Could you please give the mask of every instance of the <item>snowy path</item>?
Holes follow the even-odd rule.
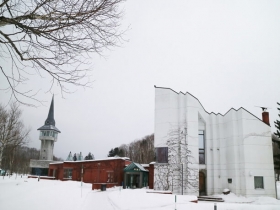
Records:
[[[98,191],[90,191],[92,192],[88,192],[86,196],[83,204],[81,209],[91,210],[92,209],[117,210],[119,210],[111,200],[109,199],[108,194],[110,192],[106,191],[102,192]]]

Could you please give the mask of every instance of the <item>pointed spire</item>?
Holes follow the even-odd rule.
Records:
[[[53,95],[49,111],[48,116],[45,122],[45,125],[51,125],[55,126],[54,113],[54,95]]]
[[[60,133],[60,130],[59,129],[55,127],[54,112],[54,95],[53,95],[51,103],[49,110],[48,116],[46,120],[45,119],[45,124],[36,130],[54,130]]]

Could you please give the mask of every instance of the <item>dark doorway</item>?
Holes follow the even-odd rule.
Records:
[[[205,174],[203,172],[199,172],[199,195],[206,195],[206,191],[205,178]]]
[[[140,186],[140,175],[138,174],[127,174],[126,182],[126,186],[133,189],[135,188],[139,188]]]
[[[31,175],[44,176],[48,176],[48,168],[31,168]]]

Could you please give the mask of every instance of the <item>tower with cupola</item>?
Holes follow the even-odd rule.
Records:
[[[37,129],[40,133],[39,140],[40,138],[41,142],[40,155],[38,160],[32,159],[30,161],[31,175],[47,176],[48,174],[49,163],[54,163],[53,158],[53,154],[54,144],[57,140],[58,134],[61,131],[55,126],[54,113],[54,97],[52,97],[52,99],[47,118],[45,121],[44,125]],[[53,173],[52,176],[55,176],[55,173]]]
[[[55,126],[54,113],[54,98],[53,96],[49,111],[47,119],[45,120],[45,124],[36,130],[39,130],[40,132],[40,136],[39,138],[41,141],[40,160],[53,160],[53,154],[54,144],[57,140],[58,133],[60,133],[60,130]]]

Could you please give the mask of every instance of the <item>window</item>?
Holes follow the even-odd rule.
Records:
[[[254,180],[255,189],[264,189],[264,185],[263,178],[262,176],[256,176],[255,175]]]
[[[156,148],[156,162],[159,163],[168,163],[168,147],[160,147]]]
[[[107,172],[107,182],[109,183],[113,183],[113,172]]]
[[[57,139],[57,135],[58,133],[54,131],[53,134],[53,138],[54,136],[55,140]]]
[[[63,178],[66,179],[72,179],[72,168],[64,168],[64,174]]]
[[[49,131],[41,131],[41,136],[49,136]]]
[[[205,146],[204,135],[204,131],[202,130],[200,130],[199,133],[198,137],[199,135],[199,164],[205,164]]]

